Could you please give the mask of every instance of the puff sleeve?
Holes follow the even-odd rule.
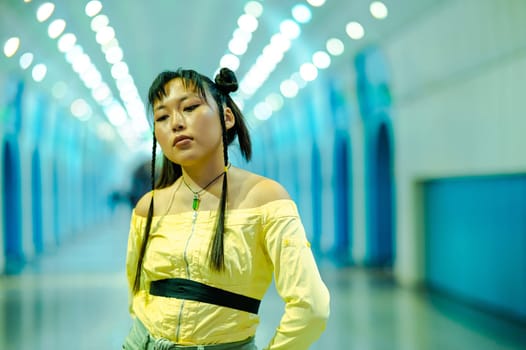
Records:
[[[131,315],[134,316],[134,311],[133,313],[132,306],[133,288],[135,279],[138,260],[139,255],[142,242],[142,230],[146,219],[137,215],[133,211],[131,218],[129,234],[127,247],[126,262],[126,275],[128,284],[129,294],[129,310]]]
[[[264,220],[265,240],[267,252],[274,266],[274,275],[277,292],[285,303],[285,310],[278,327],[270,343],[266,349],[271,350],[285,349],[290,350],[297,350],[308,349],[311,344],[317,340],[325,329],[330,311],[330,297],[329,292],[321,277],[294,202],[287,199],[275,211],[266,213]]]

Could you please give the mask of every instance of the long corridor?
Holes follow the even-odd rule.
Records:
[[[47,254],[28,266],[20,276],[0,276],[0,350],[39,350],[93,349],[102,350],[119,349],[131,323],[127,309],[127,292],[123,268],[125,256],[129,210],[117,210],[111,223],[105,223],[66,241],[58,252]],[[526,349],[526,326],[502,319],[469,307],[439,295],[398,287],[388,273],[357,268],[339,268],[321,261],[320,266],[324,278],[331,292],[331,316],[326,331],[312,349],[348,349],[371,350],[397,349],[412,350],[472,349],[481,350],[513,350]],[[261,306],[261,324],[256,338],[258,348],[263,348],[270,338],[279,320],[282,303],[272,288]]]
[[[402,0],[398,1],[254,0],[210,1],[0,0],[0,200],[0,350],[120,349],[131,325],[124,268],[130,209],[155,181],[165,186],[173,181],[160,169],[179,169],[189,175],[230,163],[233,167],[224,188],[228,197],[248,191],[243,203],[258,202],[267,195],[249,183],[238,167],[280,183],[294,200],[331,296],[331,316],[326,330],[312,349],[407,350],[526,350],[526,154],[517,150],[526,149],[526,43],[525,38],[526,0]],[[278,327],[284,304],[271,287],[260,309],[261,323],[255,340],[259,349],[264,349]],[[174,77],[190,75],[187,93],[160,118],[154,117],[166,89],[178,80],[162,83],[156,77]],[[200,204],[200,195],[215,194],[212,179],[191,176],[195,185],[184,189],[193,206]],[[196,103],[181,103],[196,92]],[[164,119],[178,128],[164,128]]]

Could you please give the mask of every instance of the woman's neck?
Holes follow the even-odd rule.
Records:
[[[211,182],[218,178],[222,174],[225,172],[225,165],[217,162],[215,163],[209,163],[203,166],[182,166],[182,175],[187,184],[189,184],[194,190],[198,190],[204,188],[208,186],[212,186]]]

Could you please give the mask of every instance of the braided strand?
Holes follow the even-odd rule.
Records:
[[[226,211],[226,207],[228,188],[227,173],[226,171],[223,175],[222,191],[219,206],[219,214],[217,219],[215,232],[212,243],[210,255],[210,267],[218,271],[224,270],[224,228]],[[226,127],[224,119],[224,114],[221,107],[220,110],[220,117],[222,129],[223,149],[224,164],[227,169],[229,160],[228,158],[227,135]]]
[[[148,211],[148,214],[144,231],[143,236],[140,252],[137,264],[136,273],[134,282],[133,291],[136,292],[140,289],[140,283],[143,260],[148,242],[154,211],[154,204],[155,182],[155,173],[156,151],[156,138],[154,133],[153,136],[152,154],[151,171],[151,186],[152,190],[151,199]]]

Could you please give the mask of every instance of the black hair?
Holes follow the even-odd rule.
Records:
[[[180,79],[186,89],[194,89],[207,104],[206,91],[210,93],[218,107],[222,131],[224,163],[225,167],[229,165],[228,154],[228,146],[237,138],[242,156],[249,162],[252,154],[252,150],[250,136],[242,113],[229,94],[238,90],[238,84],[234,72],[227,68],[221,68],[214,81],[203,75],[193,70],[181,69],[174,71],[164,71],[157,76],[149,88],[148,97],[148,106],[153,113],[153,104],[167,95],[165,88],[167,83],[175,79]],[[228,189],[226,171],[223,175],[222,189],[215,228],[215,232],[209,250],[209,263],[211,268],[216,271],[222,271],[224,267],[224,247],[223,243],[226,205]],[[151,174],[151,182],[152,190],[164,188],[173,184],[182,174],[181,165],[171,162],[164,154],[158,180],[155,183],[156,149],[157,142],[154,131],[153,136]],[[142,265],[150,233],[154,210],[154,197],[152,193],[137,266],[133,290],[135,292],[139,290]],[[229,107],[232,111],[235,119],[233,127],[227,130],[225,124],[223,106]]]

